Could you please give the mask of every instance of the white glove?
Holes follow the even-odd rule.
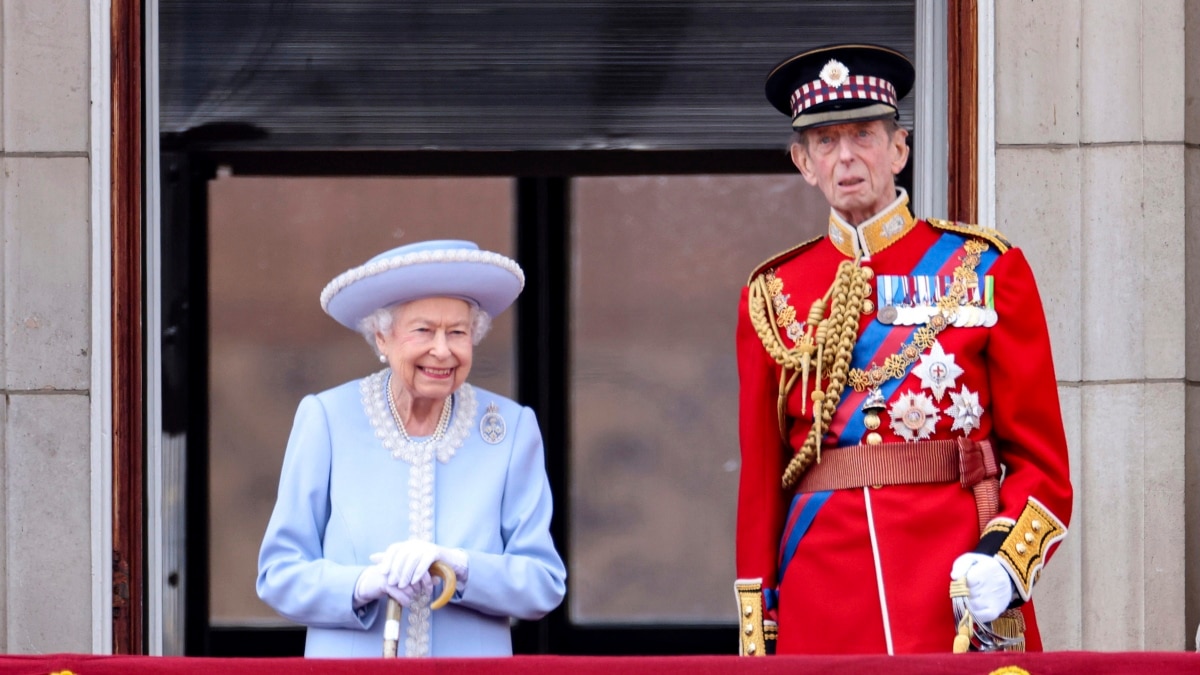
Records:
[[[468,558],[466,552],[461,549],[448,549],[429,542],[413,539],[390,545],[386,551],[370,555],[370,559],[386,569],[388,584],[402,588],[415,583],[428,575],[429,568],[437,559],[446,563],[454,570],[460,584],[465,583],[468,572]]]
[[[380,565],[372,565],[364,570],[357,579],[354,590],[354,606],[357,609],[386,595],[386,572]]]
[[[413,583],[402,587],[388,584],[386,588],[387,594],[398,602],[403,607],[408,607],[415,598],[422,594],[427,595],[431,594],[434,585],[432,577],[426,572],[422,577]]]
[[[467,581],[469,569],[469,561],[467,553],[461,549],[452,549],[442,548],[439,554],[439,559],[449,565],[455,572],[457,582],[457,586],[460,590],[465,587]]]
[[[984,623],[993,621],[1006,609],[1013,599],[1013,589],[1009,574],[995,557],[974,553],[967,553],[960,556],[954,561],[950,574],[952,580],[965,579],[968,590],[967,605],[976,621]]]
[[[403,607],[407,607],[419,593],[431,593],[433,586],[433,581],[428,572],[415,582],[402,587],[389,584],[387,578],[388,570],[380,564],[375,564],[365,569],[360,575],[355,585],[354,598],[354,605],[356,609],[381,598],[386,595],[394,599]]]

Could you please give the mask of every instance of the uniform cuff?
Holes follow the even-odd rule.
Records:
[[[739,656],[766,656],[774,653],[777,635],[777,623],[764,618],[762,579],[740,579],[735,581],[735,590],[738,605],[739,635]]]
[[[1019,599],[1015,599],[1011,606],[1017,606],[1031,599],[1033,587],[1053,546],[1066,536],[1067,530],[1063,522],[1035,498],[1031,496],[1017,521],[1009,519],[995,519],[988,525],[977,547],[976,552],[995,556],[1009,574]]]

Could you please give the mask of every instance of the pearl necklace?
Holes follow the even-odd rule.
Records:
[[[391,386],[391,374],[389,373],[385,386],[388,406],[398,429],[406,442],[421,447],[427,446],[442,439],[449,425],[453,403],[453,394],[444,401],[440,417],[433,433],[428,439],[418,442],[414,441],[407,431],[396,406]]]

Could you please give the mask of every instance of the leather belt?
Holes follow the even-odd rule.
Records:
[[[822,450],[820,462],[809,467],[799,479],[796,490],[803,493],[876,486],[957,482],[974,492],[979,513],[981,534],[998,509],[998,466],[990,440],[975,441],[967,438],[949,440],[850,446]]]

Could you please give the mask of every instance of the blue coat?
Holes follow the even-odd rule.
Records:
[[[406,455],[383,399],[387,370],[303,399],[299,405],[283,463],[277,500],[259,553],[258,596],[287,619],[307,626],[306,657],[369,657],[382,655],[385,600],[354,609],[353,596],[358,575],[370,564],[369,556],[409,537],[428,538],[441,546],[464,549],[469,557],[468,581],[447,606],[434,612],[405,610],[401,624],[399,653],[439,656],[499,656],[511,654],[510,617],[534,621],[558,606],[564,596],[566,571],[549,533],[552,504],[539,428],[532,410],[496,394],[464,384],[456,394],[447,440],[458,437],[462,445],[422,459]]]

